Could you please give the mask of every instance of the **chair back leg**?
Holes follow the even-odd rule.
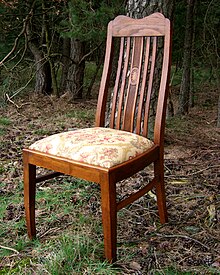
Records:
[[[156,185],[156,192],[158,209],[160,221],[163,224],[167,222],[168,222],[168,217],[166,205],[165,189],[164,182],[164,168],[163,159],[158,159],[158,160],[154,162],[154,170],[155,176],[157,180]]]

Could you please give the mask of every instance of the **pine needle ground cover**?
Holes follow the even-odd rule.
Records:
[[[220,131],[216,127],[216,108],[211,104],[207,105],[204,101],[201,108],[195,107],[188,116],[180,118],[176,117],[168,119],[166,133],[165,174],[169,223],[162,226],[159,221],[154,193],[150,193],[118,213],[118,262],[114,265],[107,264],[103,258],[103,251],[99,187],[98,185],[67,176],[40,183],[37,188],[37,195],[36,214],[38,238],[34,241],[30,241],[27,236],[24,216],[22,170],[22,148],[47,135],[83,127],[89,127],[93,125],[96,102],[92,100],[88,102],[69,103],[62,99],[56,99],[49,97],[33,97],[16,100],[16,105],[11,104],[0,109],[0,255],[0,274],[220,274],[220,198],[219,194],[220,180],[219,146],[220,138]],[[127,194],[139,189],[151,176],[151,169],[140,172],[134,177],[117,184],[119,198],[125,198]],[[215,103],[215,94],[210,100]],[[39,173],[44,171],[39,169]]]

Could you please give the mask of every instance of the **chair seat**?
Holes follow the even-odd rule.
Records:
[[[53,155],[62,157],[77,161],[100,166],[105,168],[109,168],[122,163],[137,156],[138,155],[150,149],[154,144],[152,141],[144,137],[129,132],[108,128],[97,127],[93,128],[88,128],[65,132],[53,135],[42,139],[33,144],[28,148]]]

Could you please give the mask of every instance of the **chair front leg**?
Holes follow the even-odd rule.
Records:
[[[117,219],[116,198],[116,184],[111,182],[109,178],[109,175],[105,175],[102,179],[100,183],[101,187],[101,197],[102,219],[103,227],[104,239],[105,258],[111,263],[116,261],[117,255]]]
[[[28,163],[25,159],[25,156],[24,158],[24,199],[25,213],[27,229],[29,238],[32,239],[36,237],[35,212],[35,204],[36,184],[36,166]]]
[[[154,166],[154,171],[156,179],[157,179],[156,188],[157,201],[158,209],[160,220],[161,223],[163,224],[167,222],[168,222],[168,217],[166,205],[165,187],[164,182],[164,169],[163,158],[162,158],[155,161]]]

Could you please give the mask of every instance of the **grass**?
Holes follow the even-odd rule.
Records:
[[[47,181],[42,186],[38,186],[36,197],[37,228],[40,235],[38,240],[31,242],[27,237],[22,203],[23,201],[23,192],[18,184],[17,192],[6,192],[0,197],[1,201],[0,206],[0,221],[1,225],[0,230],[0,258],[5,262],[8,257],[19,256],[12,266],[2,268],[0,263],[0,274],[32,274],[36,272],[35,274],[118,274],[117,269],[103,260],[103,248],[101,224],[101,219],[96,219],[82,210],[87,208],[90,198],[94,196],[96,188],[89,188],[92,186],[85,181],[71,178],[72,177],[64,177],[61,184],[60,179]],[[0,184],[0,190],[5,190],[7,186],[2,181]],[[51,238],[44,238],[48,234]],[[7,219],[7,223],[3,222]],[[98,235],[98,242],[96,233]]]
[[[86,121],[94,121],[94,110],[89,109],[86,109],[82,110],[73,110],[67,113],[66,116],[69,118],[75,118],[81,120],[85,122]]]
[[[117,274],[117,270],[107,263],[100,260],[100,256],[102,252],[103,247],[92,239],[88,237],[91,233],[84,231],[84,233],[80,232],[73,235],[69,234],[65,234],[53,243],[49,243],[47,248],[45,245],[44,250],[38,251],[42,255],[47,255],[44,259],[44,269],[51,274],[102,274]]]
[[[15,263],[14,263],[13,267],[6,267],[1,270],[0,269],[0,274],[5,275],[21,274],[25,274],[29,275],[33,274],[32,271],[28,270],[30,268],[31,262],[32,262],[30,258],[25,258],[20,260]]]
[[[186,132],[185,129],[187,129],[190,125],[190,123],[187,119],[187,117],[175,116],[174,117],[168,118],[166,121],[166,128],[169,129],[175,129],[175,131],[177,131],[181,133],[185,133]]]
[[[3,136],[5,133],[9,125],[10,126],[11,124],[11,120],[5,117],[0,117],[0,136]]]
[[[50,131],[46,129],[37,129],[39,130],[35,130],[33,133],[37,135],[41,135],[39,136],[44,135],[49,135],[50,133]]]
[[[20,249],[30,249],[30,245],[32,248],[32,255],[31,259],[28,257],[17,260],[12,269],[6,267],[0,271],[0,274],[51,274],[55,275],[64,274],[119,274],[117,268],[102,260],[102,254],[103,246],[99,243],[89,237],[92,233],[85,230],[73,232],[66,232],[53,239],[47,241],[42,244],[38,241],[33,242],[32,244],[28,243],[24,244],[21,241]],[[6,257],[10,256],[8,252],[5,256]]]
[[[4,166],[0,164],[0,175],[3,174],[5,172],[5,169]],[[0,132],[1,133],[1,132]],[[1,135],[1,134],[0,135]]]
[[[1,117],[0,120],[0,125],[3,126],[9,126],[11,124],[11,120],[5,117]]]

